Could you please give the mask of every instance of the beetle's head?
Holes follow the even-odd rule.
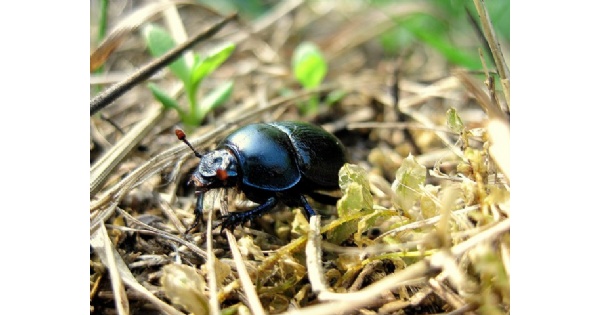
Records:
[[[237,161],[234,155],[227,149],[218,149],[201,156],[199,166],[193,174],[191,180],[197,188],[201,188],[205,190],[209,188],[226,187],[233,185],[234,182],[237,175]]]
[[[178,129],[175,132],[178,138],[190,148],[200,160],[199,166],[194,172],[190,181],[194,183],[198,192],[204,192],[212,188],[227,187],[234,185],[237,174],[237,160],[233,154],[228,149],[218,149],[202,155],[197,151],[193,147],[188,141],[185,134],[182,130]]]

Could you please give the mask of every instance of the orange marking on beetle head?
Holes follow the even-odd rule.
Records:
[[[227,174],[226,170],[222,169],[217,169],[216,174],[216,176],[219,180],[224,181],[228,178],[228,174]]]

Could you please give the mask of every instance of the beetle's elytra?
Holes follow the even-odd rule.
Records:
[[[325,204],[335,204],[337,198],[317,192],[339,189],[338,182],[338,171],[348,160],[348,154],[340,140],[320,127],[305,122],[291,121],[280,122],[250,124],[237,129],[220,142],[214,150],[201,155],[192,148],[182,131],[177,131],[178,138],[188,144],[200,159],[198,167],[193,174],[191,180],[196,186],[197,202],[195,209],[196,220],[190,230],[200,222],[204,193],[214,188],[229,187],[237,187],[252,201],[259,204],[256,208],[245,212],[232,213],[222,219],[221,227],[231,229],[246,221],[261,215],[273,209],[280,202],[289,207],[303,207],[306,216],[311,216],[316,214],[306,200],[305,195]]]

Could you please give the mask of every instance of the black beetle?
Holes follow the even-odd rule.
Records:
[[[259,204],[256,208],[243,212],[231,213],[223,218],[221,229],[227,228],[231,230],[237,225],[261,215],[271,210],[280,202],[289,207],[303,207],[307,217],[317,214],[306,201],[305,194],[323,204],[334,204],[338,198],[317,192],[339,189],[338,174],[341,167],[349,160],[347,152],[340,140],[320,127],[305,122],[291,121],[282,121],[269,123],[257,123],[244,126],[234,131],[217,145],[216,149],[203,155],[194,150],[182,130],[176,130],[177,137],[191,148],[200,160],[199,166],[194,172],[190,181],[195,184],[198,196],[195,211],[196,218],[190,230],[197,226],[202,215],[203,194],[214,188],[237,187],[252,201]]]

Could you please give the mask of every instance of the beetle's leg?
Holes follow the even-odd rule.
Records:
[[[302,204],[302,205],[306,211],[307,217],[308,218],[312,216],[316,215],[316,213],[308,203],[306,199],[303,195],[300,195],[299,198]]]
[[[271,197],[264,203],[251,210],[243,212],[235,212],[223,217],[221,224],[221,234],[226,228],[232,231],[238,225],[242,224],[247,221],[251,220],[271,210],[277,205],[278,201],[277,197]]]
[[[186,230],[185,234],[187,234],[199,225],[201,221],[203,214],[202,216],[203,208],[203,202],[204,192],[202,192],[198,194],[198,195],[194,211],[195,217],[194,221],[190,227]]]

